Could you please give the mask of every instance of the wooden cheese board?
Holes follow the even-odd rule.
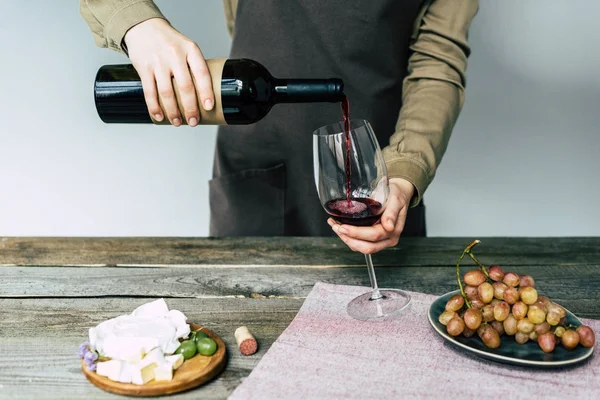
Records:
[[[190,324],[191,331],[201,331],[205,333],[217,343],[217,351],[211,356],[205,356],[198,354],[184,362],[174,373],[172,381],[161,381],[157,382],[153,380],[143,385],[129,384],[116,382],[87,369],[82,358],[82,370],[87,379],[96,386],[106,391],[117,394],[131,396],[158,396],[176,393],[191,389],[207,382],[216,377],[224,368],[226,364],[226,347],[221,337],[216,334],[207,328],[194,324]]]

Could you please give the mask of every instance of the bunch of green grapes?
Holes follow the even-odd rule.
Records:
[[[566,323],[566,310],[545,296],[538,295],[533,278],[529,275],[519,275],[513,272],[504,272],[500,266],[494,265],[488,269],[475,258],[469,250],[480,241],[474,241],[467,248],[457,263],[457,278],[461,293],[453,296],[446,303],[445,310],[439,317],[439,322],[445,326],[449,335],[470,337],[477,333],[487,348],[498,348],[501,344],[501,335],[514,336],[516,343],[523,344],[531,340],[536,341],[542,350],[547,353],[554,351],[555,347],[560,344],[570,351],[580,345],[587,348],[593,347],[595,343],[595,333],[589,326],[583,325],[576,327]],[[465,273],[461,283],[459,265],[466,253],[479,265],[480,269],[471,270]]]

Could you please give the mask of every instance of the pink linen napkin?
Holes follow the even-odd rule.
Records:
[[[412,304],[397,317],[383,321],[358,321],[348,316],[345,307],[352,298],[367,291],[364,287],[333,285],[319,282],[314,286],[294,320],[271,347],[251,373],[233,392],[229,399],[351,399],[366,398],[447,399],[501,398],[510,399],[600,399],[600,357],[594,355],[583,364],[558,370],[539,369],[501,364],[479,358],[450,344],[434,331],[427,318],[428,309],[437,296],[411,292]],[[599,337],[600,320],[585,320]]]

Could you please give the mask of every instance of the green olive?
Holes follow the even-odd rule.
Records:
[[[194,332],[193,332],[192,336],[195,342],[197,343],[199,339],[203,338],[207,338],[209,336],[204,332],[200,331],[196,331]]]
[[[208,337],[204,337],[206,338],[200,338],[197,342],[196,344],[198,353],[205,356],[209,356],[213,355],[216,351],[217,350],[217,346],[216,342],[212,339]]]
[[[182,354],[185,360],[192,358],[196,353],[197,352],[196,343],[192,340],[186,340],[181,343],[179,347],[175,352],[175,354]]]

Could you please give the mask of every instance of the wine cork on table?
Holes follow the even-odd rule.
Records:
[[[257,342],[246,326],[242,326],[237,328],[234,334],[238,347],[242,355],[248,356],[256,353],[258,347]]]

